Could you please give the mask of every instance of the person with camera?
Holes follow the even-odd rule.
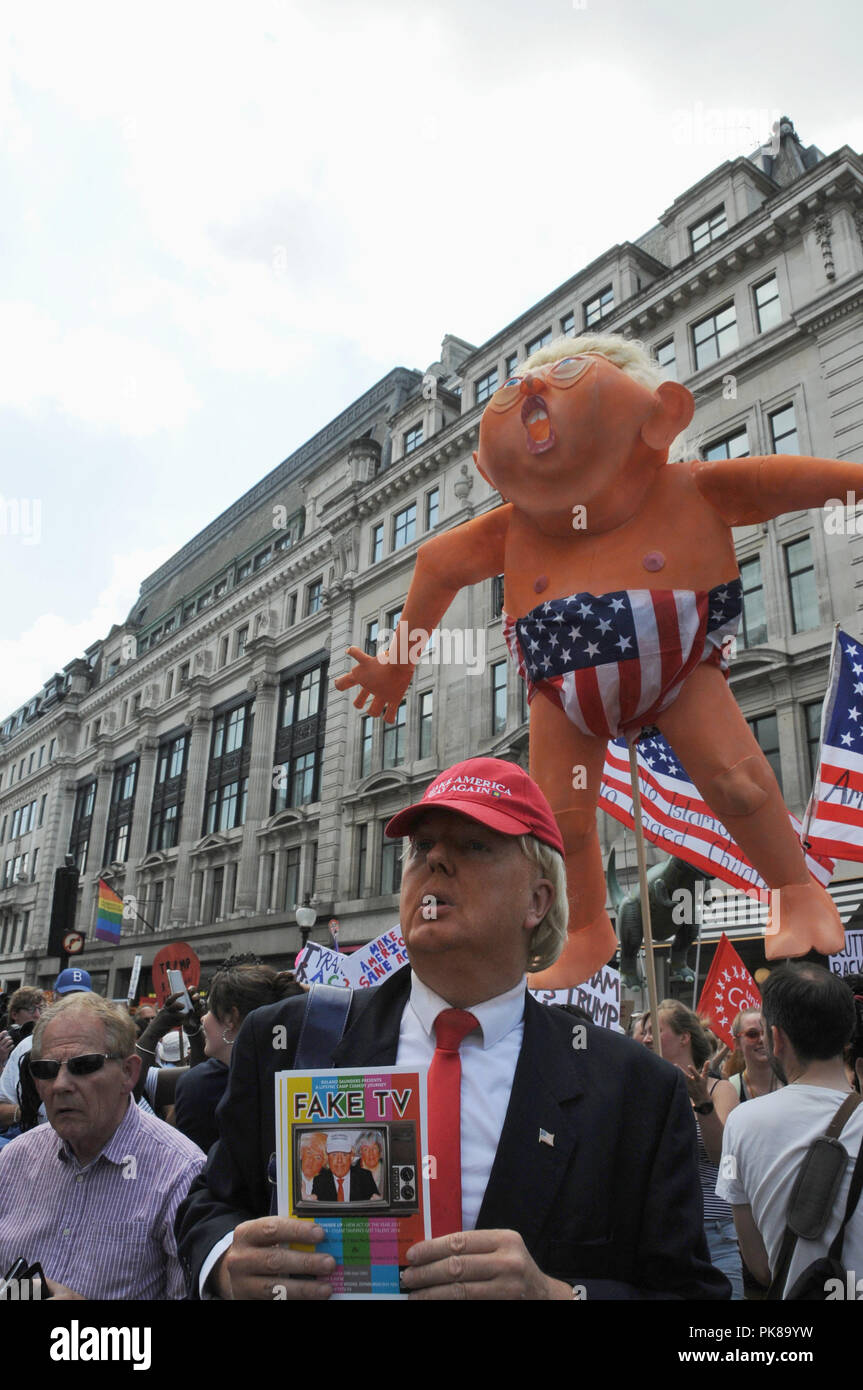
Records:
[[[20,1031],[0,1077],[0,1149],[19,1135],[28,1123],[22,1124],[22,1110],[26,1109],[26,1099],[22,1093],[21,1063],[32,1047],[32,1033],[45,1005],[45,999],[41,991],[24,987],[11,997],[9,1009],[10,1020]],[[92,983],[89,973],[81,968],[73,967],[61,971],[54,984],[54,994],[61,997],[69,993],[90,992]],[[19,995],[24,995],[29,1004],[21,1023],[12,1020],[13,1008]],[[34,1097],[32,1087],[29,1098],[33,1101],[33,1123],[43,1124],[48,1120],[44,1108]],[[38,1012],[34,1012],[34,994],[39,996]]]
[[[33,987],[25,986],[15,991],[9,1000],[6,1023],[0,1034],[0,1072],[1,1074],[13,1049],[23,1038],[31,1033],[45,1005],[43,992]]]

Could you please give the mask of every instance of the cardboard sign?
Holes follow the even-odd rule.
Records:
[[[832,972],[839,975],[863,973],[863,930],[846,931],[845,940],[845,946],[842,952],[829,956],[829,967]]]
[[[294,964],[295,979],[302,984],[321,984],[345,986],[350,983],[344,971],[349,958],[334,950],[326,948],[315,942],[309,942],[305,948],[298,953]]]
[[[159,950],[154,959],[152,966],[153,988],[158,1000],[159,1007],[163,1007],[171,992],[166,973],[170,969],[180,970],[187,987],[196,988],[200,980],[200,961],[193,949],[186,942],[175,942],[167,945]]]
[[[582,984],[567,990],[530,990],[533,997],[543,1004],[571,1004],[579,1006],[589,1014],[594,1024],[621,1032],[620,1015],[620,972],[610,967],[604,967]]]
[[[356,988],[367,988],[377,985],[408,962],[405,945],[400,926],[396,925],[382,934],[374,941],[347,957],[345,972],[349,984]]]

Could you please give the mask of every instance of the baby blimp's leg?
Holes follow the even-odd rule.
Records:
[[[559,707],[540,693],[532,700],[530,726],[530,772],[549,800],[564,841],[570,917],[566,944],[560,957],[551,967],[530,977],[531,988],[564,989],[582,983],[610,960],[618,947],[615,931],[605,909],[606,887],[596,823],[596,809],[605,757],[606,741],[581,734]]]
[[[826,954],[841,950],[845,935],[831,896],[811,877],[773,772],[718,668],[703,663],[690,675],[675,702],[655,720],[703,797],[770,888],[770,904],[764,951],[769,959],[802,955],[814,948]]]

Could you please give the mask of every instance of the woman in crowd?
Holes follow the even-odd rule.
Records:
[[[658,1008],[662,1057],[683,1071],[697,1123],[698,1167],[704,1202],[704,1224],[711,1260],[731,1281],[733,1299],[742,1300],[743,1292],[741,1262],[731,1207],[716,1196],[715,1189],[721,1155],[724,1124],[729,1112],[740,1102],[728,1080],[710,1078],[708,1072],[712,1051],[707,1029],[698,1016],[679,1001],[666,998]],[[643,1044],[653,1049],[652,1021],[649,1014],[645,1018]]]
[[[206,1153],[218,1137],[215,1110],[226,1089],[232,1048],[241,1025],[248,1013],[262,1006],[305,992],[289,971],[279,972],[249,955],[228,958],[211,981],[208,998],[209,1011],[201,1020],[206,1060],[184,1072],[180,1068],[175,1093],[175,1124]]]
[[[741,1102],[768,1094],[782,1085],[771,1067],[766,1048],[763,1019],[758,1008],[739,1012],[732,1023],[732,1032],[735,1039],[735,1049],[725,1065],[724,1073]]]

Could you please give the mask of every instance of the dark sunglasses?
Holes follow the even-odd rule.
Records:
[[[70,1075],[78,1077],[93,1074],[101,1070],[106,1060],[124,1060],[120,1054],[106,1054],[90,1053],[70,1058],[64,1061],[49,1059],[29,1060],[30,1072],[34,1079],[40,1081],[50,1081],[56,1079],[63,1064],[67,1067]]]
[[[743,1031],[736,1036],[740,1037],[741,1036],[753,1041],[763,1037],[763,1029],[752,1027]]]

